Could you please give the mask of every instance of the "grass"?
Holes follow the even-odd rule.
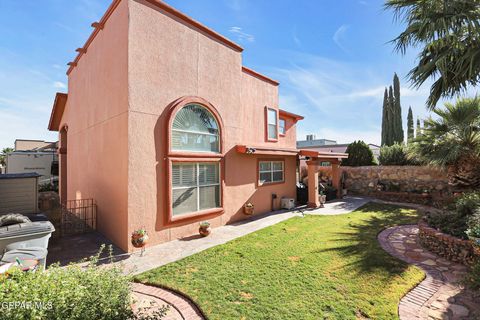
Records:
[[[394,206],[371,203],[349,214],[333,216],[310,216],[294,218],[164,266],[139,275],[137,281],[171,287],[185,293],[196,301],[210,319],[365,319],[396,319],[398,303],[402,296],[423,279],[424,275],[420,269],[395,259],[382,250],[376,238],[377,234],[386,227],[398,224],[415,223],[418,219],[416,211]]]

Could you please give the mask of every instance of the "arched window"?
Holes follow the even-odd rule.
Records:
[[[171,144],[171,151],[205,152],[220,153],[220,140],[218,123],[212,113],[204,107],[198,104],[188,104],[179,110],[176,114],[172,125]]]
[[[222,193],[222,172],[221,168],[223,163],[222,126],[220,116],[210,103],[199,97],[185,97],[178,100],[171,106],[172,110],[168,128],[170,138],[167,158],[169,162],[168,176],[170,187],[168,191],[168,222],[184,221],[221,213],[223,212]]]

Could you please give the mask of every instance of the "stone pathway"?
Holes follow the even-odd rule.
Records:
[[[383,249],[395,257],[420,267],[425,271],[426,277],[421,283],[401,299],[399,306],[399,315],[401,320],[418,319],[447,319],[451,320],[480,319],[480,294],[466,289],[459,283],[465,275],[467,270],[465,266],[451,262],[422,248],[417,241],[418,229],[417,225],[406,225],[386,229],[379,234],[378,239]]]
[[[154,308],[164,306],[169,306],[169,309],[164,320],[201,320],[205,319],[196,305],[187,298],[182,295],[176,293],[165,289],[133,282],[132,288],[135,301],[134,310],[149,308]]]

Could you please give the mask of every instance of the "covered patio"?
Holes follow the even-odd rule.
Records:
[[[341,198],[341,175],[340,166],[342,159],[348,158],[348,154],[343,153],[320,152],[312,150],[299,150],[298,155],[305,157],[308,171],[308,208],[317,208],[321,206],[319,195],[319,168],[323,162],[329,162],[332,170],[332,185],[337,191],[337,197]]]

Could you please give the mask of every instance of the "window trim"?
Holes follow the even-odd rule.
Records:
[[[222,158],[225,152],[224,145],[224,127],[222,119],[215,107],[203,98],[191,96],[187,96],[178,99],[171,103],[169,107],[168,118],[165,126],[167,142],[166,143],[166,154],[169,156],[200,157],[209,157]],[[217,122],[219,133],[219,152],[201,151],[186,151],[172,150],[172,140],[173,122],[178,111],[184,107],[191,104],[199,105],[207,109],[213,116]]]
[[[278,125],[279,123],[279,113],[278,109],[266,106],[265,109],[265,137],[267,142],[277,142],[279,137]],[[270,138],[268,132],[269,125],[268,120],[268,114],[269,110],[271,110],[275,111],[276,115],[276,138]]]
[[[258,158],[257,161],[257,166],[256,171],[257,169],[256,175],[257,175],[256,179],[256,183],[257,187],[268,186],[270,186],[280,184],[284,184],[286,179],[286,169],[285,162],[286,164],[285,158]],[[263,182],[263,184],[260,180],[260,162],[282,162],[283,164],[283,178],[281,181],[269,182]]]
[[[224,212],[224,204],[223,200],[224,198],[223,192],[224,188],[224,170],[223,159],[201,158],[169,158],[168,161],[167,180],[168,184],[167,193],[167,211],[168,215],[167,220],[167,224],[192,220],[196,220],[200,218],[205,218],[211,216],[220,214]],[[174,216],[173,213],[173,195],[172,174],[173,164],[176,163],[218,163],[219,167],[219,173],[220,201],[220,207],[206,209]]]
[[[222,119],[215,107],[206,100],[200,97],[192,96],[184,96],[174,101],[167,106],[167,111],[161,115],[163,128],[155,129],[155,135],[160,138],[162,134],[161,142],[165,149],[157,155],[157,161],[163,161],[160,169],[165,172],[164,181],[158,181],[165,187],[162,196],[161,204],[158,210],[163,212],[163,217],[160,223],[161,227],[168,227],[184,225],[195,222],[216,217],[224,213],[224,198],[225,176],[224,172],[225,168],[224,127]],[[220,208],[208,209],[181,215],[174,217],[172,205],[172,166],[173,162],[218,162],[220,167]],[[219,128],[219,153],[205,152],[194,152],[172,151],[171,147],[173,122],[177,111],[189,104],[197,104],[202,106],[212,113],[216,120]]]
[[[278,131],[280,137],[284,137],[286,136],[287,126],[287,119],[283,117],[280,117],[279,115],[278,126],[279,130]],[[280,130],[280,121],[284,121],[285,125],[284,126],[284,130],[283,134]]]

